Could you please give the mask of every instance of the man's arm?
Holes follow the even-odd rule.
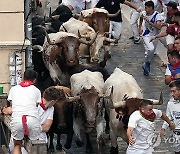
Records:
[[[125,0],[123,4],[125,4],[132,8],[133,8],[138,12],[140,12],[142,10],[139,8],[133,3],[127,0]]]
[[[47,119],[45,123],[41,125],[42,129],[42,132],[48,132],[52,124],[53,120],[51,119]]]
[[[161,120],[162,119],[165,121],[169,124],[170,129],[175,129],[175,124],[167,117],[165,113],[162,112]]]
[[[151,22],[147,17],[143,17],[144,19],[145,20],[152,26],[159,30],[160,30],[162,26],[160,21],[158,21],[155,23]]]
[[[128,127],[127,132],[127,136],[129,141],[129,145],[130,143],[131,145],[135,143],[135,142],[132,135],[134,128],[132,127]]]

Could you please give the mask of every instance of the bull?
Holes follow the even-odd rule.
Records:
[[[86,151],[88,152],[92,151],[92,146],[89,139],[89,133],[95,128],[97,132],[97,153],[100,154],[102,153],[102,149],[104,141],[103,137],[104,129],[104,112],[103,103],[102,99],[103,93],[104,82],[102,74],[99,72],[93,72],[86,70],[80,73],[77,73],[71,76],[70,80],[71,84],[72,95],[77,97],[76,101],[74,105],[74,116],[73,125],[74,131],[76,138],[76,144],[81,147],[84,143],[84,142],[81,137],[81,129],[83,129],[86,135],[87,141]]]
[[[78,53],[79,47],[80,44],[83,43],[88,44],[92,42],[88,41],[84,41],[80,39],[75,35],[70,33],[62,32],[58,32],[56,33],[46,34],[47,38],[45,40],[43,47],[38,45],[33,47],[34,49],[37,48],[41,51],[42,51],[42,55],[44,63],[46,67],[49,71],[51,77],[54,82],[55,85],[62,85],[69,86],[69,80],[70,78],[67,72],[71,67],[73,67],[79,63]]]
[[[99,32],[99,34],[104,35],[104,34],[109,32],[109,25],[110,27],[109,17],[113,17],[118,15],[120,13],[120,9],[117,13],[113,14],[109,14],[108,11],[102,8],[91,8],[93,9],[89,9],[81,11],[79,19],[82,21],[86,22],[91,27],[97,32]]]
[[[93,62],[98,63],[99,61],[101,51],[103,48],[105,52],[106,50],[106,46],[104,46],[105,42],[116,42],[117,40],[112,39],[108,38],[104,35],[99,34],[98,32],[98,35],[92,27],[91,27],[86,23],[82,21],[80,21],[74,18],[70,18],[67,22],[63,23],[60,28],[60,31],[66,31],[74,34],[78,36],[80,36],[86,40],[86,39],[90,39],[91,41],[97,34],[97,36],[93,43],[89,45],[80,45],[79,51],[79,55],[80,57],[89,56],[90,58],[90,62]],[[107,57],[104,56],[104,61],[107,61]]]
[[[61,134],[67,134],[66,142],[64,146],[66,149],[70,149],[72,141],[73,135],[73,104],[72,104],[70,96],[71,96],[71,91],[69,88],[61,86],[54,86],[59,90],[61,90],[64,94],[64,100],[58,101],[60,102],[55,103],[54,108],[53,122],[50,129],[48,133],[50,138],[49,150],[50,152],[54,152],[55,151],[53,142],[54,134],[54,133],[57,134],[57,139],[56,150],[62,151],[62,146],[60,142],[60,138]]]
[[[134,111],[139,109],[139,105],[140,103],[143,99],[143,94],[141,89],[137,83],[133,76],[125,72],[118,68],[116,68],[109,78],[105,81],[104,92],[105,96],[106,95],[111,97],[109,99],[105,98],[105,105],[109,115],[110,123],[109,121],[110,128],[111,148],[110,154],[118,154],[117,137],[121,137],[124,141],[128,142],[128,139],[126,133],[129,117]],[[162,98],[160,101],[151,99],[152,102],[153,100],[153,104],[162,104]]]

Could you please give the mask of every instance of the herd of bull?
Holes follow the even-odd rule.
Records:
[[[52,152],[54,150],[53,139],[54,132],[57,134],[57,141],[56,150],[62,150],[62,146],[60,143],[60,134],[67,134],[67,139],[64,147],[67,149],[71,148],[72,139],[74,135],[77,146],[81,147],[84,143],[84,140],[81,136],[81,131],[84,130],[87,141],[86,151],[91,152],[93,151],[89,136],[93,129],[96,129],[97,135],[97,153],[102,154],[103,152],[105,128],[109,127],[111,146],[110,153],[114,154],[118,153],[117,137],[121,137],[127,142],[126,130],[130,114],[139,108],[139,104],[143,98],[143,93],[133,76],[123,72],[120,68],[116,68],[110,76],[105,68],[106,62],[110,56],[110,43],[119,41],[108,37],[109,25],[109,17],[118,14],[111,15],[104,9],[92,8],[94,9],[83,10],[80,15],[73,15],[71,11],[65,5],[61,5],[48,17],[34,16],[32,20],[33,24],[33,62],[34,68],[39,74],[40,78],[39,85],[38,85],[41,90],[53,84],[64,90],[67,101],[55,103],[54,118],[52,126],[49,132],[50,138],[50,144],[49,148]],[[154,104],[162,104],[161,100],[152,100]],[[102,59],[102,50],[104,50],[104,55]],[[106,122],[105,121],[105,113],[107,113]],[[83,62],[84,58],[86,58],[86,62]]]

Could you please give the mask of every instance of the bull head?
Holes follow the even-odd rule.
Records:
[[[77,107],[78,105],[80,109],[81,108],[83,114],[84,120],[85,122],[87,127],[94,127],[96,123],[96,118],[99,113],[99,110],[100,112],[102,106],[99,95],[94,86],[92,86],[91,89],[89,89],[83,88],[80,93],[79,95],[80,97],[79,102],[76,103]]]
[[[126,105],[127,105],[127,102],[129,99],[133,100],[131,99],[137,99],[139,98],[130,98],[128,99],[127,99],[117,102],[113,102],[113,107],[115,108],[122,107]],[[159,100],[151,99],[147,99],[151,101],[152,101],[154,105],[162,105],[163,103],[163,98],[162,93],[161,91]],[[142,99],[138,99],[140,100],[142,100]]]

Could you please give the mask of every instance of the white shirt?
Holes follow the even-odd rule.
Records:
[[[168,66],[166,68],[165,75],[170,75],[171,77],[171,72]]]
[[[152,122],[143,118],[139,111],[136,111],[132,113],[129,119],[128,127],[132,127],[134,128],[133,133],[133,137],[135,141],[136,142],[132,145],[129,145],[128,148],[131,149],[148,149],[151,145],[151,138],[149,137],[153,136],[153,135],[155,131],[155,122]],[[156,115],[156,118],[160,118],[162,116],[162,112],[160,110],[154,109],[153,110]]]
[[[12,87],[9,92],[8,99],[10,101],[12,101],[12,117],[20,116],[24,115],[28,115],[33,116],[38,118],[38,111],[36,105],[36,104],[41,102],[41,94],[40,90],[33,85],[26,87],[22,87],[19,85],[15,85],[17,86]]]
[[[46,121],[47,119],[52,120],[53,120],[54,108],[53,106],[49,108],[46,110],[44,110],[39,104],[38,108],[38,112],[41,124],[42,126]],[[40,137],[39,135],[39,140],[45,140],[47,143],[48,141],[47,137],[46,132],[41,132]]]
[[[166,115],[167,115],[169,119],[173,121],[176,127],[174,128],[176,129],[180,129],[180,101],[176,100],[170,100],[167,105]],[[167,122],[164,122],[162,126],[162,128],[167,129],[169,126]]]
[[[143,21],[142,25],[143,35],[146,29],[147,31],[147,28],[150,32],[144,36],[153,36],[159,33],[159,30],[151,25],[149,23],[144,20]],[[141,14],[142,17],[147,17],[148,20],[149,18],[150,22],[153,17],[154,17],[156,13],[158,13],[154,19],[154,22],[152,23],[157,23],[158,21],[162,21],[162,17],[157,11],[153,11],[155,12],[151,15],[150,16],[146,14],[146,11],[142,11]]]
[[[75,13],[79,13],[83,10],[85,9],[85,0],[62,0],[62,4],[65,5],[71,5],[72,6],[74,10],[71,10]],[[86,9],[89,9],[95,7],[98,1],[99,0],[86,0]]]

